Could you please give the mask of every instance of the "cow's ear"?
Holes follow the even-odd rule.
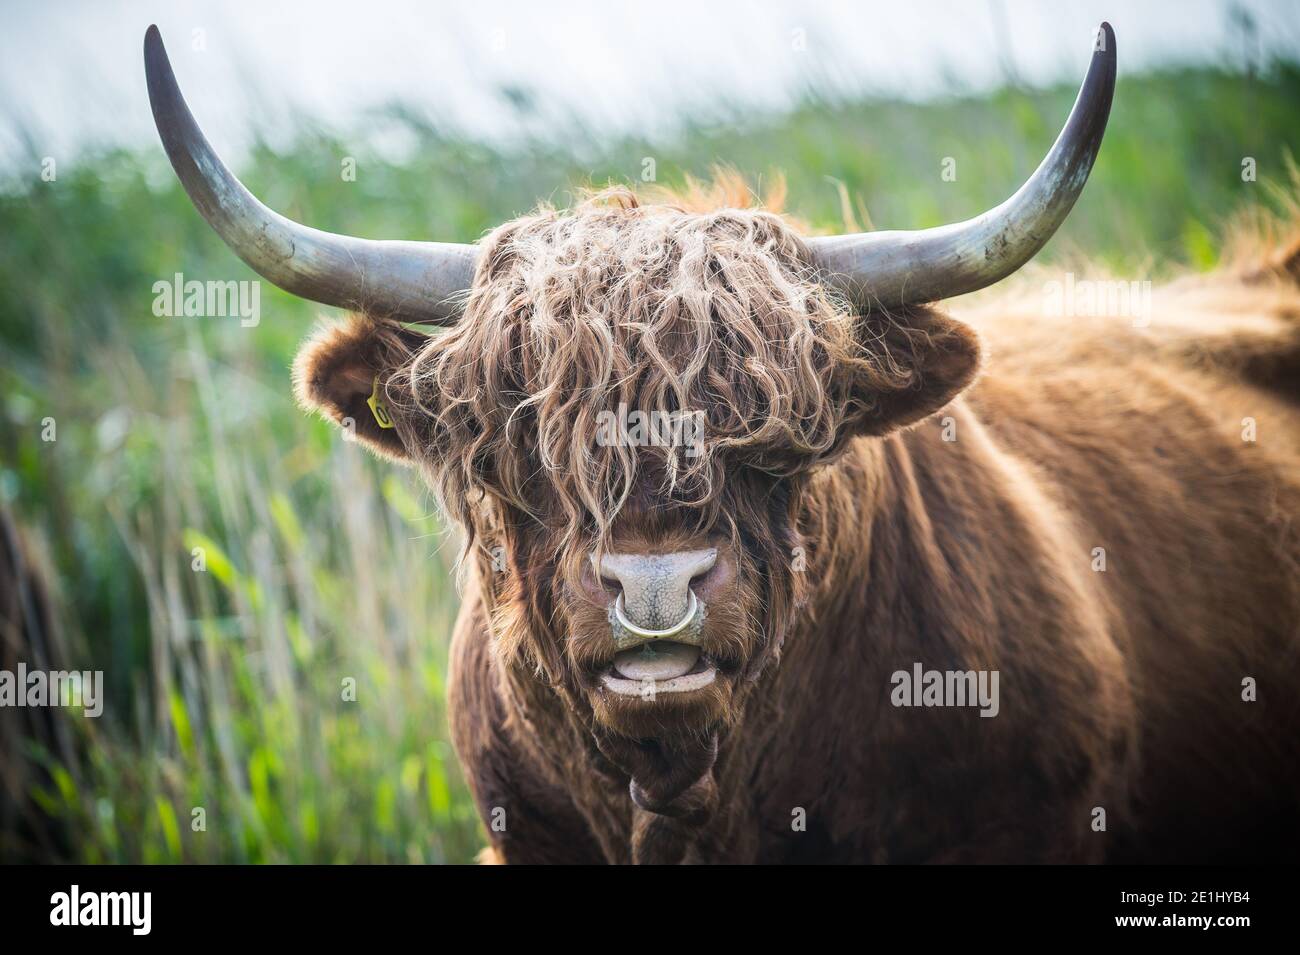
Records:
[[[971,327],[929,307],[916,307],[903,314],[865,316],[860,327],[864,346],[877,362],[904,373],[901,377],[906,383],[897,388],[882,387],[878,377],[863,389],[865,412],[857,421],[855,430],[860,434],[884,435],[916,423],[941,409],[974,382],[980,369],[981,351],[979,337]]]
[[[394,323],[354,316],[344,322],[324,327],[301,347],[294,362],[295,391],[301,405],[335,422],[376,453],[407,464],[410,458],[386,398],[386,385],[390,377],[410,359],[428,340],[424,334]]]

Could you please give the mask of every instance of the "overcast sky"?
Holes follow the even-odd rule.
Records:
[[[926,97],[955,88],[985,89],[1011,75],[1030,85],[1082,77],[1095,24],[1109,18],[1116,30],[1122,72],[1170,62],[1241,61],[1247,44],[1229,11],[1244,8],[1257,25],[1254,55],[1300,57],[1300,3],[1295,0],[1068,0],[950,0],[819,2],[660,0],[630,3],[400,0],[312,0],[308,2],[174,0],[0,0],[0,163],[13,160],[16,128],[30,129],[41,153],[66,156],[92,141],[148,145],[155,141],[143,79],[140,44],[148,23],[159,24],[189,103],[218,146],[237,151],[255,123],[274,130],[292,115],[347,129],[362,111],[400,99],[424,113],[477,135],[500,137],[519,132],[506,90],[526,91],[545,115],[570,115],[601,131],[659,132],[679,116],[701,114],[710,104],[724,101],[780,109],[809,85]]]

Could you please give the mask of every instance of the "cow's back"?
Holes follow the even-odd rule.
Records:
[[[1074,516],[1081,550],[1076,559],[1089,563],[1112,599],[1113,627],[1130,667],[1138,724],[1136,812],[1145,836],[1119,851],[1169,861],[1292,852],[1297,844],[1295,804],[1300,795],[1300,473],[1300,409],[1291,397],[1296,384],[1287,370],[1300,356],[1300,325],[1288,312],[1289,291],[1277,289],[1267,293],[1241,292],[1246,308],[1207,316],[1203,300],[1180,322],[1176,314],[1159,314],[1146,328],[1118,322],[1070,327],[1047,318],[1032,332],[1018,316],[1001,329],[991,320],[984,327],[991,353],[988,372],[966,400],[1004,450],[1032,464],[1050,494]]]

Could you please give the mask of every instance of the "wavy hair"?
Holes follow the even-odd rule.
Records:
[[[650,203],[621,186],[585,194],[569,211],[545,207],[499,227],[483,241],[482,261],[461,322],[418,352],[399,388],[429,424],[424,465],[449,514],[469,528],[476,502],[486,494],[526,513],[552,530],[557,555],[589,536],[603,545],[619,513],[634,494],[686,509],[704,526],[731,519],[721,504],[729,470],[740,466],[778,476],[800,474],[837,448],[844,419],[864,414],[871,390],[895,391],[907,385],[909,373],[879,349],[863,349],[852,313],[814,280],[800,236],[776,211],[732,207],[698,213],[717,193],[690,182],[684,196],[661,193]],[[701,447],[629,446],[598,441],[602,415],[620,409],[696,416],[703,426]],[[736,184],[722,177],[718,190],[734,201]]]

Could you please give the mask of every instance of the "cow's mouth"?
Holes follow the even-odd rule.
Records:
[[[658,693],[682,693],[704,688],[714,681],[718,672],[713,660],[696,646],[667,640],[647,642],[638,647],[617,653],[611,666],[600,673],[600,681],[605,688],[618,695],[651,698]]]

